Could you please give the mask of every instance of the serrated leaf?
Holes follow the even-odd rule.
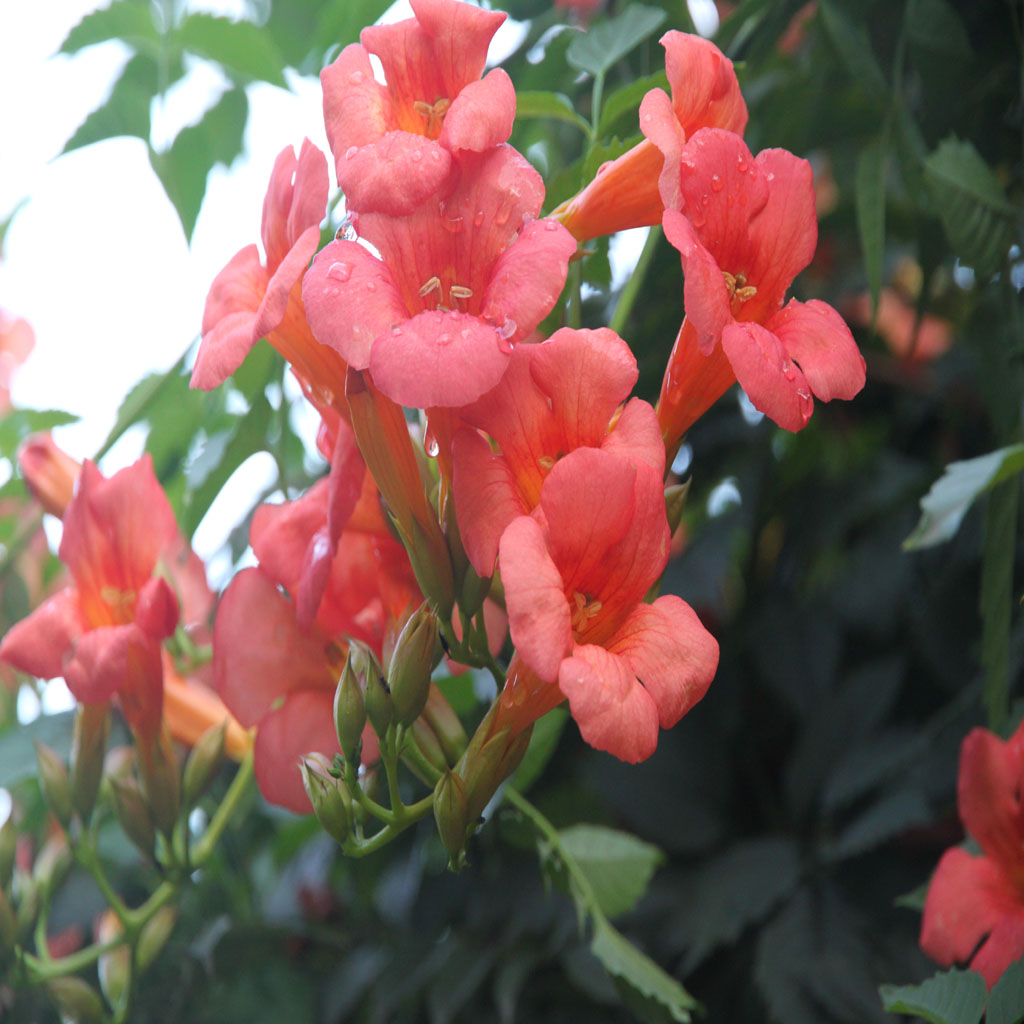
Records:
[[[792,891],[799,879],[800,866],[798,851],[790,840],[767,837],[739,843],[717,855],[683,885],[680,912],[673,922],[672,937],[685,947],[684,974],[688,974],[716,949],[735,941],[747,927],[763,919]]]
[[[945,0],[908,0],[905,16],[905,24],[910,44],[938,53],[947,58],[966,60],[972,56],[972,48],[961,18],[953,7]]]
[[[973,971],[952,969],[937,974],[919,986],[882,985],[879,989],[884,1008],[889,1012],[909,1014],[934,1024],[977,1024],[985,1008],[987,989],[984,979]]]
[[[613,978],[631,988],[643,999],[653,1000],[668,1013],[671,1019],[686,1024],[691,1020],[690,1012],[698,1008],[698,1004],[675,978],[669,975],[652,960],[629,942],[607,921],[596,919],[590,949]]]
[[[872,302],[872,317],[876,316],[881,286],[885,236],[885,222],[886,206],[885,179],[887,155],[887,136],[883,135],[864,147],[858,159],[856,178],[856,209],[858,229]]]
[[[185,18],[174,33],[177,44],[184,49],[216,62],[243,81],[258,80],[266,81],[284,88],[286,84],[282,70],[283,60],[272,38],[265,30],[250,22],[236,21],[206,13],[195,13]]]
[[[518,768],[508,783],[524,794],[539,776],[555,751],[569,717],[568,710],[562,705],[551,710],[535,723],[528,748]]]
[[[925,177],[935,208],[941,219],[949,241],[963,262],[973,267],[979,275],[990,275],[1000,266],[1012,240],[1015,209],[1007,200],[1003,189],[992,170],[969,141],[949,136],[925,160]]]
[[[632,909],[643,895],[654,872],[665,858],[659,848],[628,833],[606,827],[580,824],[559,831],[559,835],[563,848],[576,862],[587,877],[601,911],[610,918]]]
[[[1022,1024],[1024,1020],[1024,959],[1019,959],[1008,966],[990,992],[986,1012],[985,1024]]]
[[[596,76],[602,74],[654,32],[665,20],[668,14],[663,10],[638,4],[631,4],[616,17],[595,24],[584,34],[573,39],[565,53],[569,65]]]
[[[607,96],[602,107],[598,135],[603,137],[613,128],[618,120],[632,111],[638,111],[639,106],[646,94],[657,87],[668,90],[669,85],[666,73],[660,70],[654,74],[636,79]]]
[[[850,77],[864,88],[873,99],[882,101],[888,99],[888,88],[884,74],[874,53],[866,27],[851,20],[836,0],[821,0],[819,6],[825,31],[843,63]]]
[[[183,129],[166,152],[151,155],[151,162],[178,214],[187,237],[191,238],[205,193],[209,171],[218,163],[229,165],[241,151],[249,104],[244,89],[235,89],[227,92],[206,112],[198,123]]]
[[[110,5],[87,14],[69,31],[58,52],[65,54],[74,54],[87,47],[114,39],[122,40],[138,48],[150,45],[153,53],[159,47],[159,35],[151,17],[149,4],[138,0],[115,0]]]
[[[591,133],[590,125],[574,108],[570,100],[563,94],[547,91],[526,91],[516,94],[516,119],[544,118],[561,120],[576,125],[589,137]]]
[[[918,524],[902,545],[905,550],[924,548],[946,541],[955,535],[966,512],[979,496],[1003,481],[1024,471],[1024,444],[1002,448],[982,456],[949,464],[942,477],[937,480],[921,501],[922,515]]]
[[[124,136],[134,136],[150,142],[150,104],[159,90],[159,74],[156,62],[148,56],[136,55],[125,66],[105,102],[88,115],[64,146],[63,153],[109,138]]]

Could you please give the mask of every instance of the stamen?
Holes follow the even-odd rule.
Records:
[[[590,619],[594,618],[601,610],[603,606],[599,600],[592,599],[576,590],[573,595],[573,605],[571,621],[572,629],[578,632],[586,628]]]
[[[538,463],[542,469],[546,472],[550,471],[554,467],[556,460],[554,457],[545,455],[538,458]]]
[[[425,297],[435,290],[440,292],[442,287],[441,282],[439,277],[435,275],[426,281],[421,287],[418,292],[420,297]]]
[[[458,285],[451,285],[449,288],[449,294],[453,306],[459,300],[465,301],[471,298],[473,294],[473,290],[467,287]]]
[[[747,285],[746,274],[740,273],[735,276],[726,271],[722,271],[731,304],[736,299],[741,303],[746,302],[757,294],[757,286]]]
[[[424,127],[425,134],[432,137],[439,134],[444,117],[451,105],[451,101],[447,98],[437,98],[433,104],[420,100],[413,102],[413,110],[425,119],[426,123]]]

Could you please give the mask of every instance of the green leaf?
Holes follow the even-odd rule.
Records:
[[[669,1015],[672,1020],[685,1024],[691,1020],[690,1011],[697,1009],[699,1004],[691,997],[679,982],[664,971],[652,960],[629,942],[611,925],[598,917],[594,924],[594,932],[590,946],[591,950],[613,978],[626,986],[642,1001],[652,1000]]]
[[[1024,1020],[1024,959],[1018,959],[1006,969],[990,992],[986,1012],[985,1024],[1022,1024]]]
[[[644,139],[638,134],[624,140],[614,137],[606,143],[593,146],[586,158],[583,165],[583,182],[587,183],[595,177],[599,168],[603,163],[616,159]]]
[[[32,434],[50,430],[56,427],[78,422],[79,417],[66,411],[53,410],[11,409],[0,421],[0,455],[13,460],[20,444]]]
[[[607,96],[602,107],[598,135],[603,136],[607,134],[614,128],[617,121],[630,112],[637,111],[644,97],[650,91],[656,88],[661,88],[667,91],[669,87],[667,76],[663,70],[649,76],[638,78]],[[637,117],[634,123],[639,123]]]
[[[137,48],[151,47],[150,52],[155,52],[159,46],[159,36],[150,14],[150,4],[136,0],[115,0],[110,5],[85,15],[70,31],[64,40],[58,52],[65,54],[74,54],[87,47],[114,39],[122,40]]]
[[[885,794],[845,827],[832,845],[823,852],[823,859],[837,861],[856,856],[876,847],[913,826],[920,825],[932,820],[932,812],[920,792],[910,786]]]
[[[879,989],[884,1008],[889,1012],[909,1014],[934,1024],[978,1024],[984,1010],[987,996],[987,987],[981,975],[971,971],[953,969],[937,974],[919,986],[882,985]]]
[[[921,500],[922,516],[917,526],[903,544],[905,550],[924,548],[946,541],[955,535],[966,512],[978,497],[1001,482],[1024,471],[1024,445],[1018,444],[1002,448],[982,456],[949,464],[944,474]]]
[[[861,85],[872,98],[880,102],[888,100],[888,88],[884,74],[875,55],[865,26],[851,20],[836,0],[821,0],[819,6],[825,31],[852,79]]]
[[[948,59],[969,60],[972,56],[972,48],[962,21],[954,8],[945,0],[909,0],[905,14],[905,24],[909,40],[911,44],[939,54]]]
[[[205,13],[196,13],[185,18],[176,31],[176,41],[182,48],[219,64],[242,81],[263,80],[283,88],[287,85],[282,72],[283,59],[271,37],[267,32],[251,22],[232,20]]]
[[[562,705],[551,710],[535,723],[528,748],[520,764],[509,783],[521,792],[526,792],[539,776],[555,751],[569,716],[568,710]]]
[[[654,32],[665,20],[668,14],[663,10],[638,4],[630,4],[619,16],[595,24],[588,32],[573,39],[567,49],[566,56],[568,63],[578,69],[596,76],[602,74]]]
[[[244,89],[234,89],[225,93],[215,105],[206,112],[198,123],[182,130],[165,153],[151,155],[151,162],[178,214],[187,237],[191,238],[205,194],[209,171],[218,163],[229,165],[242,150],[244,130],[248,111],[248,103]]]
[[[44,714],[27,723],[17,725],[0,736],[0,786],[8,787],[23,778],[35,774],[37,764],[34,744],[37,740],[62,754],[70,749],[74,712],[69,711],[53,715]]]
[[[134,136],[150,142],[150,104],[160,88],[157,63],[148,56],[137,55],[127,63],[105,102],[88,115],[64,146],[63,153],[109,138],[124,136]]]
[[[591,133],[590,125],[577,113],[568,97],[562,94],[548,91],[526,91],[516,94],[516,119],[543,118],[562,120],[577,126],[589,137]]]
[[[142,378],[128,393],[119,407],[114,425],[95,457],[98,461],[106,453],[128,428],[146,418],[147,409],[170,384],[173,378],[178,374],[183,363],[183,358],[177,366],[164,373],[153,373]]]
[[[873,318],[877,311],[881,285],[885,237],[885,222],[886,206],[885,179],[887,155],[887,132],[863,148],[858,159],[856,178],[856,208],[858,229],[872,301]]]
[[[353,0],[336,0],[324,8],[320,14],[315,35],[316,41],[322,48],[342,48],[350,43],[358,41],[361,30],[367,25],[374,24],[392,4],[394,0],[363,0],[359,3],[353,3]]]
[[[990,275],[1001,265],[1012,240],[1016,210],[1007,200],[1003,189],[992,170],[970,142],[949,135],[925,161],[925,177],[935,208],[941,219],[949,241],[963,262],[974,268],[979,275]]]
[[[559,834],[563,849],[574,859],[587,877],[599,906],[605,915],[613,917],[632,909],[643,895],[654,872],[665,858],[659,848],[628,833],[606,827],[581,824],[560,830]]]

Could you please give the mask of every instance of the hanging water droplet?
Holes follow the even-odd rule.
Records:
[[[328,277],[343,283],[348,281],[351,275],[352,267],[349,263],[342,261],[332,263],[327,272]]]
[[[721,192],[723,188],[723,183],[720,176],[717,174],[713,174],[711,181],[711,187],[714,192]]]
[[[435,458],[439,455],[439,444],[428,426],[424,436],[424,450],[428,457]]]
[[[359,150],[358,146],[353,145],[346,150],[345,157],[346,160],[350,160],[357,154]]]
[[[784,377],[788,381],[793,381],[796,377],[796,372],[793,363],[788,360],[784,360],[782,368]]]
[[[357,232],[350,217],[346,216],[341,223],[335,235],[335,240],[339,240],[354,241],[357,237]]]
[[[364,79],[364,73],[359,70],[355,70],[349,76],[349,80],[352,85],[359,85]]]
[[[512,211],[512,206],[509,200],[505,198],[500,205],[494,216],[494,221],[496,225],[503,226],[509,221]]]

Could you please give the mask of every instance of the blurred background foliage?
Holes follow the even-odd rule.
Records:
[[[636,768],[589,749],[569,725],[529,795],[558,827],[594,822],[630,831],[664,852],[645,896],[616,924],[705,1004],[708,1020],[832,1024],[886,1020],[876,989],[881,982],[919,982],[934,970],[916,947],[925,883],[944,848],[963,839],[954,804],[959,742],[974,724],[1005,731],[1020,718],[1021,585],[1016,473],[974,502],[970,487],[957,495],[968,511],[950,538],[905,551],[925,494],[947,465],[1020,442],[1021,391],[1022,7],[1014,1],[749,0],[721,6],[716,41],[734,61],[750,111],[749,147],[785,146],[814,164],[820,220],[817,258],[796,283],[797,298],[823,297],[847,315],[868,364],[867,386],[854,402],[820,405],[801,434],[786,435],[731,392],[690,431],[675,467],[692,488],[663,589],[683,594],[721,641],[722,663],[709,696]],[[589,951],[569,898],[545,891],[534,836],[512,809],[498,810],[473,844],[468,871],[450,876],[431,821],[366,862],[346,861],[315,825],[255,802],[185,899],[172,940],[141,988],[138,1020],[342,1022],[631,1020],[623,997]],[[149,104],[196,57],[218,63],[232,84],[203,117],[151,160],[190,233],[211,167],[240,153],[249,81],[285,82],[283,68],[313,75],[389,5],[381,0],[253,0],[248,21],[235,23],[174,5],[122,0],[82,21],[63,46],[70,53],[113,36],[135,50],[108,102],[78,129],[68,148],[129,132],[149,140]],[[644,34],[605,71],[602,109],[594,117],[592,75],[567,62],[584,17],[541,0],[508,0],[504,7],[526,30],[505,64],[521,96],[513,142],[545,174],[549,210],[638,138],[636,109],[646,89],[664,82],[660,32],[694,27],[685,0],[647,0],[644,11],[612,0],[591,17],[591,33],[617,15]],[[187,390],[188,356],[170,374],[147,378],[127,397],[111,442],[132,423],[145,423],[157,471],[187,531],[193,531],[235,468],[258,450],[275,456],[279,488],[292,496],[324,470],[299,435],[280,358],[263,345],[225,388],[206,394]],[[679,255],[662,239],[654,245],[638,300],[620,329],[642,365],[638,393],[653,401],[682,313]],[[15,791],[42,836],[43,809],[9,697],[0,744],[0,782]],[[582,262],[582,325],[607,325],[618,300],[603,239]],[[84,928],[103,904],[87,884],[66,886],[52,923]],[[4,627],[24,613],[27,598],[11,554],[3,565]],[[106,854],[142,895],[152,880],[122,838]],[[39,425],[23,410],[0,423],[0,455],[11,460],[18,440]],[[19,1002],[11,1020],[47,1020],[48,1003]],[[40,718],[58,750],[70,720]],[[0,524],[9,553],[23,526]],[[243,554],[246,518],[233,536],[233,559]],[[644,857],[613,870],[646,870]]]

